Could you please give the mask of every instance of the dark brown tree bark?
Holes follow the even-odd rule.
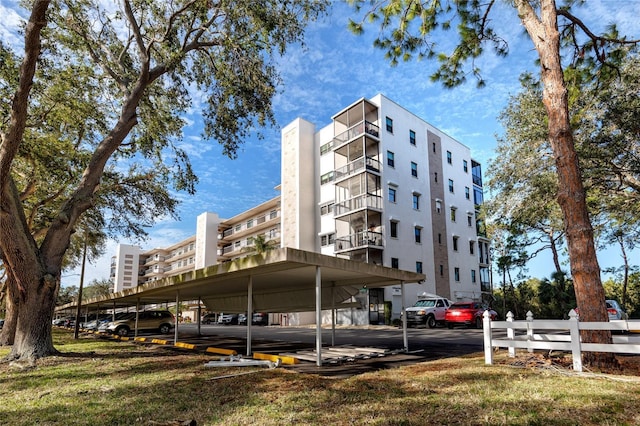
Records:
[[[541,0],[539,19],[529,1],[519,0],[516,3],[521,20],[530,36],[539,55],[541,66],[541,77],[543,85],[543,101],[548,115],[549,140],[554,154],[559,182],[558,201],[563,214],[572,275],[581,321],[608,321],[603,288],[596,254],[592,228],[586,204],[586,197],[570,122],[567,93],[560,56],[560,35],[558,30],[556,5],[554,0]],[[614,354],[586,353],[584,357],[585,364],[597,367],[612,366],[616,364]],[[613,343],[610,331],[587,331],[580,332],[585,342],[600,343]]]
[[[15,284],[10,285],[10,281],[14,279],[8,270],[7,273],[7,277],[5,283],[5,287],[3,290],[3,299],[5,302],[5,322],[1,331],[0,332],[0,346],[13,346],[17,321],[17,310],[18,300],[10,289],[15,288]]]

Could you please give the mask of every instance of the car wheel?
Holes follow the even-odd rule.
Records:
[[[128,327],[124,326],[122,326],[116,329],[116,334],[123,337],[128,335],[129,333],[129,331]]]
[[[449,323],[451,322],[447,323],[447,327],[448,329],[452,329],[453,327],[453,323]]]
[[[477,317],[475,321],[475,326],[478,330],[479,329],[483,328],[483,322],[482,318],[478,317]]]
[[[436,321],[434,316],[432,315],[430,315],[427,317],[426,324],[429,328],[435,328],[436,326]]]
[[[169,333],[171,329],[170,325],[166,324],[162,324],[159,328],[160,333],[163,334],[167,334]]]

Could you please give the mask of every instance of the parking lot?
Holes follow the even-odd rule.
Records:
[[[322,332],[323,351],[332,348],[363,348],[359,357],[346,357],[327,360],[322,367],[317,367],[314,362],[302,359],[298,364],[285,367],[296,371],[312,373],[327,376],[347,376],[380,369],[415,363],[423,361],[481,352],[483,348],[482,330],[461,328],[408,329],[409,352],[403,352],[403,341],[402,330],[396,327],[384,326],[336,327],[334,339],[332,329],[324,328]],[[308,353],[315,350],[316,328],[310,327],[251,326],[251,352],[290,356],[297,353]],[[195,350],[205,351],[209,347],[221,348],[235,351],[239,354],[246,354],[247,327],[234,325],[201,325],[199,336],[196,324],[179,324],[178,342],[194,345]],[[146,337],[173,340],[173,335],[154,335]]]

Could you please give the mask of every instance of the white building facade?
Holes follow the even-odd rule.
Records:
[[[408,283],[405,287],[406,304],[411,306],[421,293],[433,293],[455,300],[473,300],[489,302],[491,298],[489,243],[477,214],[483,198],[481,165],[472,159],[470,149],[381,94],[369,99],[360,99],[333,115],[331,124],[318,130],[314,124],[300,118],[281,129],[281,195],[230,219],[221,220],[213,213],[203,213],[198,218],[196,236],[168,248],[144,252],[133,246],[121,246],[111,268],[116,291],[127,288],[134,282],[125,280],[126,267],[140,264],[139,283],[183,272],[187,268],[197,269],[251,254],[254,239],[259,236],[274,245],[299,249],[423,273],[427,277],[424,283]],[[362,289],[354,298],[356,307],[338,313],[337,323],[378,324],[400,316],[402,305],[400,289],[394,287],[385,289]],[[287,316],[290,325],[313,322],[313,315],[296,314]]]
[[[317,131],[312,123],[297,119],[282,130],[282,187],[296,193],[296,203],[283,203],[283,227],[289,217],[295,219],[299,229],[315,230],[315,252],[424,273],[427,278],[424,283],[408,284],[405,289],[406,303],[410,305],[423,293],[433,293],[455,300],[475,300],[489,302],[491,298],[489,242],[477,217],[478,209],[482,201],[482,177],[480,164],[473,160],[467,147],[382,95],[368,99],[361,99],[335,114],[331,124]],[[399,318],[402,306],[400,288],[364,289],[357,297],[362,303],[357,322],[382,323],[390,301],[392,318]],[[310,203],[315,205],[315,212],[307,214],[303,227],[299,227],[300,211],[308,211]],[[299,190],[313,185],[314,191]],[[291,172],[304,169],[306,175]],[[313,178],[309,177],[311,165],[314,171]],[[300,245],[295,248],[309,249]]]

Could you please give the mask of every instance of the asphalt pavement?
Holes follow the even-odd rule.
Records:
[[[483,351],[483,337],[482,330],[462,328],[449,329],[440,327],[432,329],[424,328],[408,329],[408,352],[403,351],[403,336],[401,328],[386,326],[357,326],[343,327],[337,326],[334,333],[330,328],[323,328],[322,333],[323,349],[333,347],[364,347],[385,350],[385,356],[374,356],[328,362],[319,367],[308,360],[287,368],[297,371],[328,376],[344,377],[385,368],[391,368],[431,360],[464,355]],[[251,351],[273,354],[289,354],[301,351],[311,351],[315,350],[316,332],[315,327],[251,326]],[[240,354],[246,354],[247,327],[234,325],[201,325],[199,335],[196,324],[179,324],[179,341],[194,344],[200,347],[212,346],[235,350]]]

